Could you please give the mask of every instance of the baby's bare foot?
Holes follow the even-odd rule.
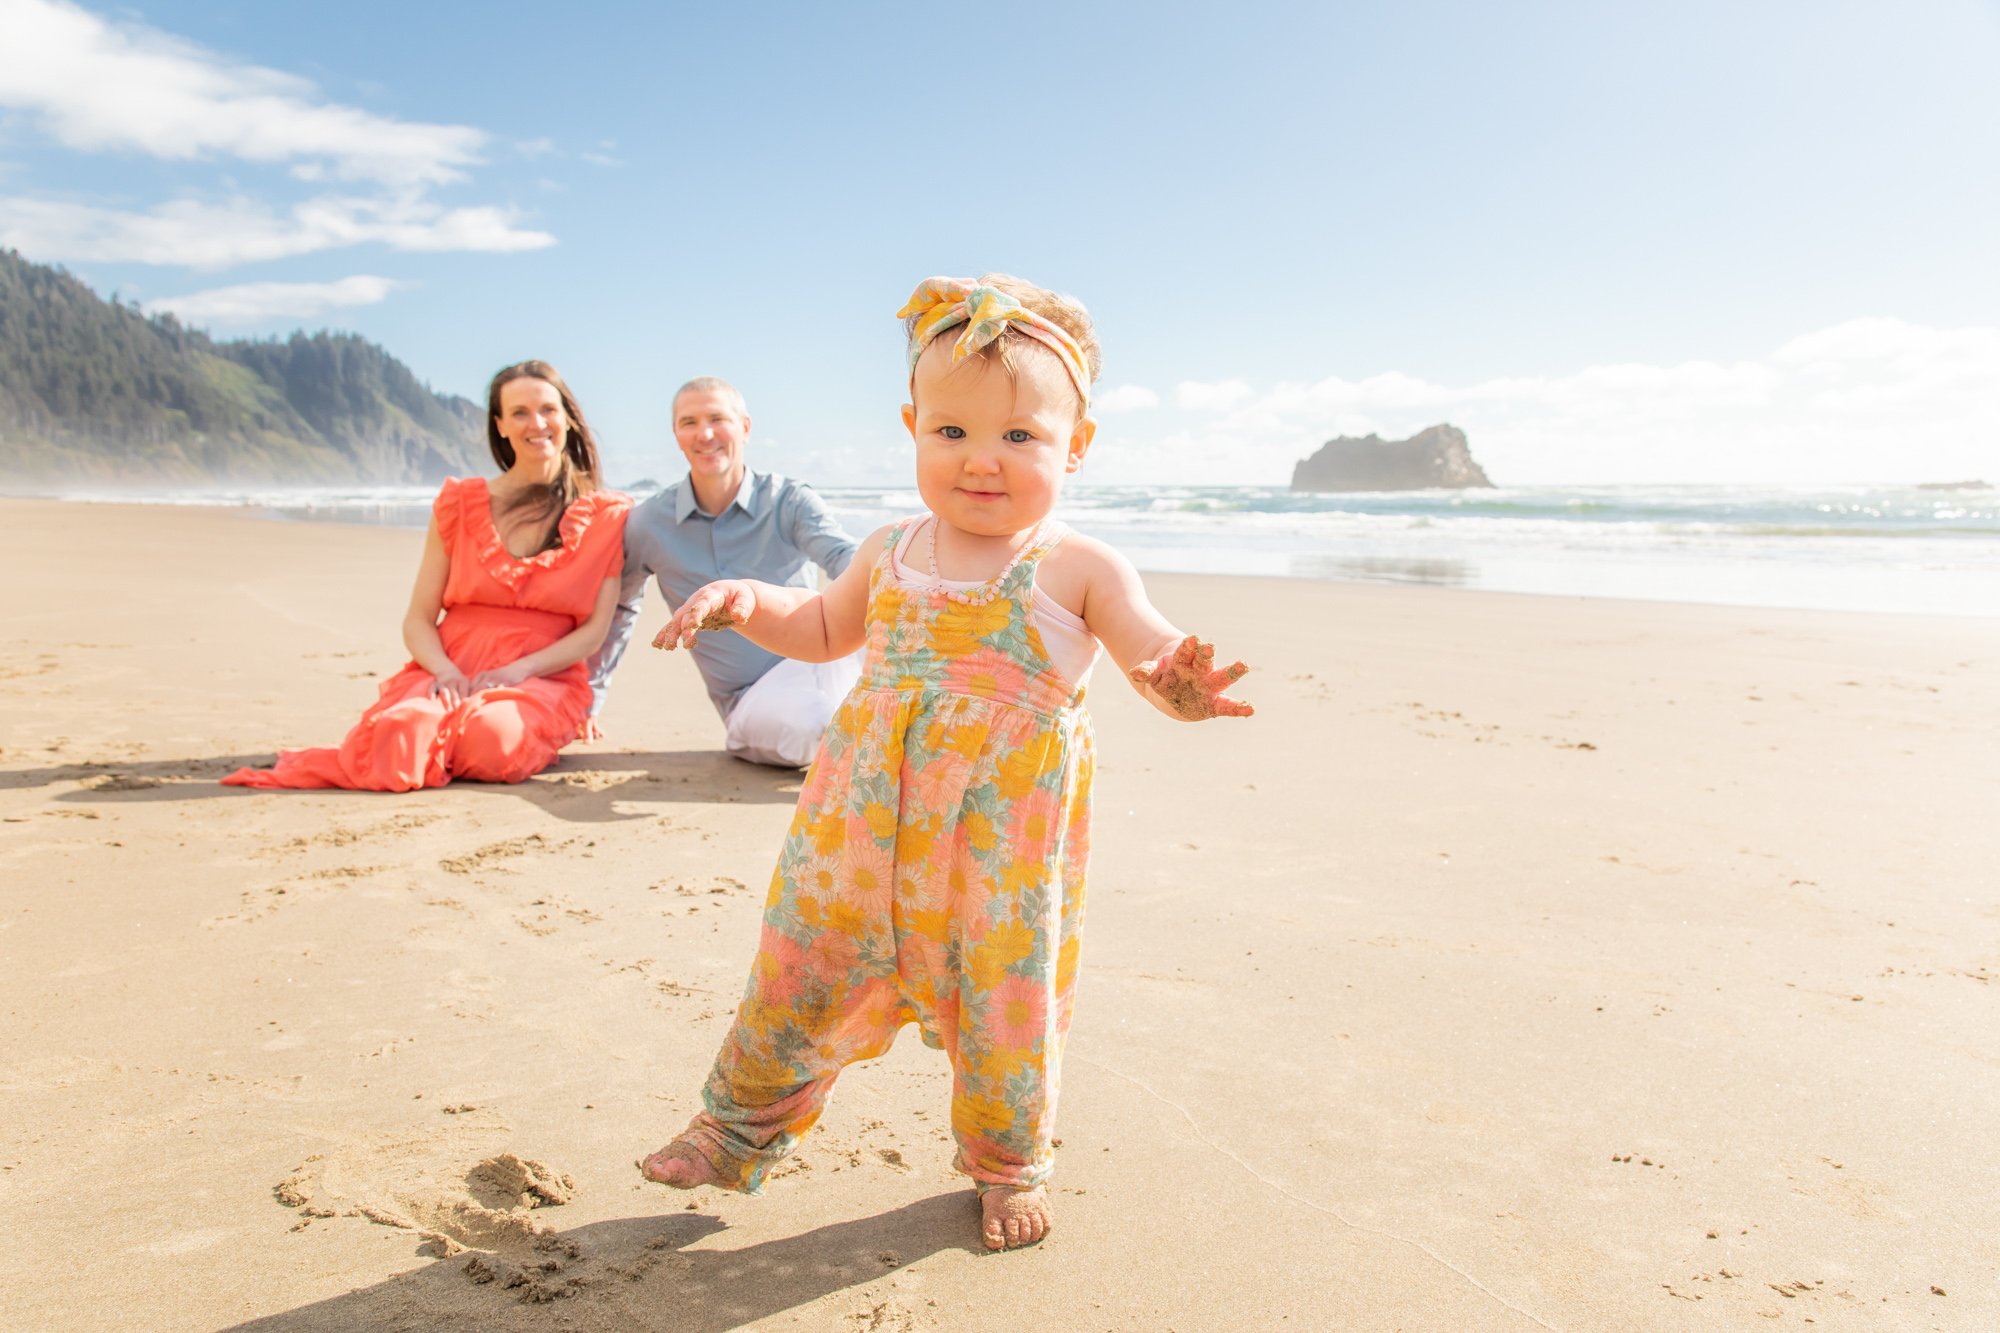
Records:
[[[1053,1226],[1052,1206],[1046,1188],[1041,1186],[1026,1190],[1000,1186],[990,1187],[981,1197],[983,1238],[988,1249],[997,1250],[1023,1247],[1037,1243],[1046,1236]]]
[[[720,1174],[707,1156],[691,1143],[683,1139],[677,1139],[636,1164],[646,1180],[681,1189],[693,1189],[720,1182]]]

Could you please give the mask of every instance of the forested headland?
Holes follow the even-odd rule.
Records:
[[[220,341],[167,315],[147,316],[135,307],[104,299],[63,269],[31,263],[9,249],[0,253],[0,490],[74,484],[150,486],[220,482],[320,484],[421,483],[490,469],[480,404],[433,392],[384,349],[356,335],[322,331],[278,340]]]

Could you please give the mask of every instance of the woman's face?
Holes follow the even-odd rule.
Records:
[[[524,376],[505,383],[500,389],[500,411],[495,420],[498,433],[513,449],[517,464],[552,464],[562,453],[568,426],[558,391],[548,381]]]

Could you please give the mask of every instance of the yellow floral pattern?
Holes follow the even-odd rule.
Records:
[[[890,562],[900,525],[871,573],[866,664],[860,681],[836,714],[807,778],[769,890],[758,954],[733,1028],[719,1053],[688,1135],[719,1168],[726,1186],[756,1194],[766,1173],[816,1121],[842,1067],[886,1052],[901,1027],[912,1022],[953,1061],[957,1167],[981,1185],[1033,1187],[1049,1176],[1061,1051],[1071,1018],[1082,918],[1094,749],[1083,693],[1052,666],[1030,615],[1034,568],[1062,534],[1051,532],[1008,573],[992,602],[971,608],[937,590],[898,584]]]

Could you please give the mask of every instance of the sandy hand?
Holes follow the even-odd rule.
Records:
[[[734,580],[723,580],[704,585],[687,599],[653,641],[653,647],[666,650],[691,646],[698,632],[727,629],[746,624],[757,609],[755,593],[747,583]]]
[[[1150,688],[1177,716],[1190,721],[1223,716],[1246,717],[1255,713],[1250,704],[1227,697],[1223,692],[1250,669],[1240,660],[1221,670],[1214,669],[1214,647],[1189,634],[1169,655],[1134,666],[1128,674],[1135,684]]]

